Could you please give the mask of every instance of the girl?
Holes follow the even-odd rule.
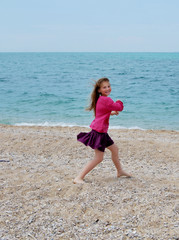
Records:
[[[117,146],[110,137],[107,132],[108,131],[110,115],[118,115],[119,111],[123,111],[123,104],[119,99],[115,102],[109,97],[108,97],[111,92],[111,88],[110,83],[108,78],[101,78],[95,83],[94,88],[91,95],[91,101],[90,106],[86,109],[90,111],[93,110],[95,115],[95,119],[91,123],[90,127],[92,130],[88,133],[82,132],[77,136],[77,140],[81,142],[87,146],[89,146],[94,150],[95,154],[94,159],[87,164],[82,171],[73,181],[75,183],[84,183],[84,178],[86,175],[88,173],[103,160],[105,148],[108,148],[111,152],[112,160],[117,170],[117,177],[125,176],[127,177],[131,177],[130,175],[123,171],[119,160],[118,153],[118,148]]]

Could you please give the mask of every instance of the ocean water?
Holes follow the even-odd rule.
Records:
[[[14,125],[45,125],[54,126],[58,125],[67,126],[89,126],[94,117],[92,112],[85,111],[85,108],[88,104],[93,82],[99,78],[106,77],[110,79],[112,90],[110,97],[114,100],[121,99],[124,103],[124,111],[117,116],[110,116],[110,128],[127,128],[158,129],[179,130],[179,53],[0,53],[0,123]]]

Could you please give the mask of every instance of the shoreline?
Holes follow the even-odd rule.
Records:
[[[135,176],[130,179],[123,178],[117,179],[116,174],[109,151],[105,152],[104,161],[86,176],[84,185],[73,184],[72,180],[88,161],[93,158],[93,150],[76,141],[76,135],[82,131],[89,131],[89,128],[79,127],[22,126],[4,125],[0,124],[0,161],[0,178],[0,197],[1,201],[0,210],[0,236],[1,240],[30,239],[62,239],[66,240],[73,239],[130,239],[178,239],[178,223],[179,205],[177,201],[179,185],[178,168],[179,144],[179,131],[170,130],[109,129],[109,134],[118,146],[122,165],[125,170]]]
[[[41,123],[37,124],[33,123],[24,123],[10,124],[6,124],[0,123],[0,126],[19,127],[45,127],[49,128],[53,127],[70,128],[79,128],[90,129],[89,125],[82,125],[68,124],[64,123],[58,124],[54,123],[50,124],[45,122],[46,123]],[[109,126],[109,130],[134,130],[151,131],[170,131],[179,132],[179,130],[177,129],[159,129],[161,128],[153,129],[143,128],[136,126],[129,127],[117,126]]]

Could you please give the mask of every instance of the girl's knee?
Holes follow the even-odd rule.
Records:
[[[97,162],[95,163],[98,164],[102,162],[103,160],[103,158],[97,157],[96,157],[93,159]]]
[[[118,157],[118,154],[119,150],[117,145],[113,144],[113,145],[109,147],[110,152],[111,150],[111,155],[114,157]]]
[[[114,144],[109,148],[112,153],[118,153],[119,149],[117,145],[115,144]]]
[[[103,160],[104,152],[102,152],[98,150],[96,150],[95,153],[95,158],[98,163],[102,162]]]

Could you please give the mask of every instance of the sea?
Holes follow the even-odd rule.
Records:
[[[119,98],[124,104],[124,110],[117,116],[110,116],[110,128],[119,129],[137,129],[179,130],[179,53],[129,53],[120,52],[114,53],[64,52],[5,53],[0,53],[0,124],[32,126],[89,126],[94,117],[93,113],[85,110],[89,103],[91,92],[93,88],[94,81],[102,77],[106,77],[110,79],[112,90],[110,97],[115,101]]]

